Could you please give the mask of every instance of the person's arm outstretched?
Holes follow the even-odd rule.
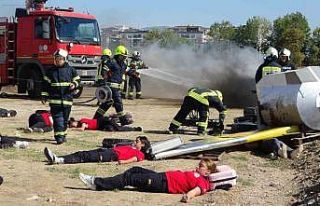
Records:
[[[197,196],[200,196],[201,195],[201,191],[200,187],[196,186],[198,187],[196,187],[188,192],[189,193],[183,194],[181,201],[182,202],[186,203],[190,201],[192,199]]]
[[[119,159],[118,164],[126,164],[136,162],[138,161],[138,158],[136,157],[132,157],[132,158],[125,160],[120,160]]]

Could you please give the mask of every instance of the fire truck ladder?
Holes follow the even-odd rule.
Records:
[[[16,53],[16,25],[14,22],[14,20],[13,20],[7,24],[7,66],[9,83],[12,84],[14,84],[15,78],[15,71]]]

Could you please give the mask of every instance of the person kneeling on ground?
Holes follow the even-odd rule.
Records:
[[[2,108],[0,108],[0,117],[15,117],[17,113],[15,110],[9,110]]]
[[[19,148],[24,149],[28,147],[29,143],[25,141],[16,141],[14,137],[12,137],[2,136],[0,133],[0,148],[2,149],[16,147],[14,148]]]
[[[119,164],[123,164],[135,162],[144,160],[145,156],[148,151],[150,147],[150,143],[146,136],[138,136],[135,141],[134,145],[124,146],[117,146],[111,149],[105,148],[101,148],[93,150],[87,151],[81,151],[71,154],[63,156],[58,157],[51,151],[47,148],[44,149],[44,154],[48,160],[49,164],[72,164],[76,163],[97,162],[107,162],[118,161]]]
[[[36,110],[36,112],[30,115],[29,120],[29,127],[27,127],[24,131],[27,133],[38,132],[42,133],[47,132],[49,132],[53,130],[53,120],[50,112],[46,110]]]
[[[69,123],[68,122],[70,128],[79,128],[80,131],[88,130],[92,130],[113,131],[143,131],[142,127],[140,127],[120,126],[117,122],[117,118],[113,117],[115,116],[112,116],[108,117],[101,117],[96,119],[84,118],[79,119],[81,120],[76,120],[72,117],[70,118]],[[124,118],[126,118],[128,122],[134,123],[133,122],[132,117],[130,114],[126,114]]]
[[[181,202],[188,202],[195,197],[206,193],[210,188],[209,180],[207,176],[212,173],[217,172],[216,165],[211,159],[204,158],[200,161],[199,166],[195,170],[185,171],[176,170],[163,172],[157,172],[140,167],[134,167],[125,171],[124,173],[111,177],[104,178],[91,176],[80,173],[79,177],[87,187],[93,190],[106,190],[123,189],[127,186],[131,186],[136,187],[139,191],[164,193],[179,194],[183,194]]]

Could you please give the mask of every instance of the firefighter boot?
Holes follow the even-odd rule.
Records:
[[[205,128],[201,127],[198,127],[197,135],[202,136],[206,135],[206,133]]]
[[[63,143],[66,142],[67,142],[66,137],[61,135],[58,135],[54,137],[58,145]]]
[[[177,134],[178,132],[178,127],[176,125],[172,124],[170,124],[168,131],[169,134]]]

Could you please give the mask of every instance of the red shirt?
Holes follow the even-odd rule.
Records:
[[[117,146],[112,149],[116,152],[116,153],[118,157],[118,160],[127,160],[133,157],[137,157],[137,160],[140,161],[144,160],[144,153],[143,153],[139,150],[132,146]]]
[[[209,180],[202,176],[198,173],[194,171],[182,171],[179,170],[175,171],[168,171],[165,173],[167,178],[168,188],[169,193],[178,194],[186,193],[198,186],[199,188],[200,186],[201,192],[202,194],[206,193],[210,188]]]
[[[83,123],[88,125],[89,126],[85,129],[90,130],[97,130],[98,128],[98,123],[97,119],[82,118],[82,119],[79,120],[81,126]]]
[[[53,125],[51,119],[50,120],[51,114],[50,112],[43,112],[40,114],[43,119],[43,120],[46,126],[47,125],[48,126],[52,126]]]

